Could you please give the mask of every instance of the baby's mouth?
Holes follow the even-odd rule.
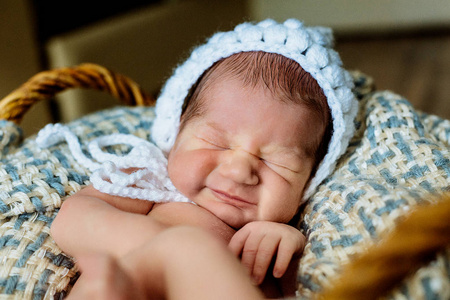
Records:
[[[232,205],[241,208],[255,205],[255,204],[242,198],[238,196],[232,195],[226,192],[220,190],[212,189],[211,190],[216,198],[217,198],[221,201]]]

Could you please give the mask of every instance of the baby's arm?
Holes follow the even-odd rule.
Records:
[[[103,255],[93,255],[82,257],[80,263],[82,274],[68,296],[70,300],[81,299],[85,300],[92,299],[184,299],[263,299],[263,295],[251,283],[243,268],[222,242],[212,235],[203,230],[197,228],[180,226],[165,231],[141,247],[131,252],[121,259],[116,259]]]
[[[241,257],[242,264],[248,269],[249,273],[256,284],[260,285],[264,281],[267,271],[276,256],[272,274],[273,277],[282,279],[281,285],[285,287],[284,282],[291,282],[291,286],[286,288],[292,291],[295,280],[286,277],[295,276],[295,272],[292,274],[291,270],[297,268],[300,255],[303,251],[305,244],[305,237],[300,231],[293,227],[286,224],[264,221],[256,221],[247,224],[243,227],[234,235],[229,244],[229,247],[234,254]]]
[[[92,186],[88,186],[81,190],[73,196],[83,197],[87,196],[96,198],[103,201],[116,208],[123,211],[140,214],[146,215],[153,208],[154,202],[118,196],[108,195],[110,194],[103,193],[97,190]]]
[[[51,235],[64,252],[76,257],[81,254],[96,252],[100,252],[119,257],[138,246],[165,228],[163,224],[149,218],[145,214],[152,208],[153,202],[112,196],[98,192],[92,187],[87,187],[65,200],[51,227]]]
[[[235,232],[234,230],[208,211],[196,205],[188,203],[167,203],[157,204],[147,201],[111,196],[100,192],[91,187],[87,187],[66,200],[63,204],[51,227],[51,235],[63,251],[75,257],[86,253],[99,252],[118,257],[138,247],[152,238],[162,230],[168,227],[176,225],[187,225],[203,227],[228,243]]]

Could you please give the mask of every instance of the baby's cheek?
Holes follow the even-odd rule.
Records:
[[[187,197],[191,199],[196,196],[199,191],[203,188],[207,177],[213,167],[211,156],[204,151],[189,151],[191,152],[186,152],[181,155],[176,155],[169,157],[168,168],[169,176],[177,189]]]
[[[190,177],[186,176],[187,171],[180,167],[181,166],[183,165],[179,158],[175,159],[169,159],[168,164],[168,173],[171,180],[173,184],[177,189],[179,191],[185,195],[186,196],[187,196],[184,190],[189,185],[188,178]]]
[[[302,188],[298,186],[294,186],[281,179],[278,177],[271,177],[270,179],[266,177],[265,183],[267,183],[261,194],[261,201],[258,208],[259,210],[259,220],[271,221],[276,222],[285,223],[289,222],[298,210],[302,197]]]

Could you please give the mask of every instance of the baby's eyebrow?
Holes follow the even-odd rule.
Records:
[[[219,134],[224,135],[228,132],[219,126],[216,122],[212,121],[209,121],[205,124],[209,127],[213,129],[219,133]]]
[[[260,154],[269,156],[276,155],[282,155],[289,156],[295,158],[305,158],[305,150],[302,149],[302,147],[286,147],[288,146],[283,147],[279,146],[270,145],[260,150]],[[205,123],[209,128],[213,129],[218,135],[223,136],[230,134],[230,132],[224,129],[217,123],[213,121],[209,121]]]
[[[296,147],[284,145],[283,146],[279,145],[268,145],[262,149],[261,150],[262,154],[268,154],[266,155],[276,154],[295,155],[299,157],[302,156],[303,152],[302,147]]]
[[[307,158],[308,155],[306,150],[301,147],[290,147],[286,146],[284,147],[278,146],[270,145],[259,150],[259,155],[266,156],[270,159],[270,157],[281,156],[289,158],[287,159],[301,160]],[[211,121],[206,122],[207,127],[211,128],[214,132],[216,134],[222,137],[226,137],[230,132],[224,129],[217,122]]]
[[[266,154],[262,153],[261,156],[264,160],[268,162],[279,166],[292,171],[296,173],[299,173],[304,160],[304,156],[298,154],[294,151],[288,151],[289,148],[286,148],[279,151],[269,152]]]

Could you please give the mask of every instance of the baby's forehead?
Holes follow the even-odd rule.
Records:
[[[281,138],[280,142],[285,137],[292,140],[296,133],[300,137],[295,144],[290,144],[292,147],[298,145],[313,149],[322,138],[325,126],[324,123],[311,108],[304,104],[290,101],[284,101],[277,97],[273,97],[270,92],[260,93],[265,89],[256,87],[247,89],[243,92],[235,84],[226,84],[224,79],[223,84],[218,84],[213,87],[202,97],[201,104],[202,108],[196,119],[200,121],[213,132],[219,135],[226,135],[228,130],[230,135],[240,131],[240,129],[250,127],[256,132],[264,129],[274,132],[278,132],[277,138]],[[220,125],[228,123],[229,126],[225,128]],[[289,134],[294,132],[294,136]],[[270,123],[269,127],[265,126]]]

